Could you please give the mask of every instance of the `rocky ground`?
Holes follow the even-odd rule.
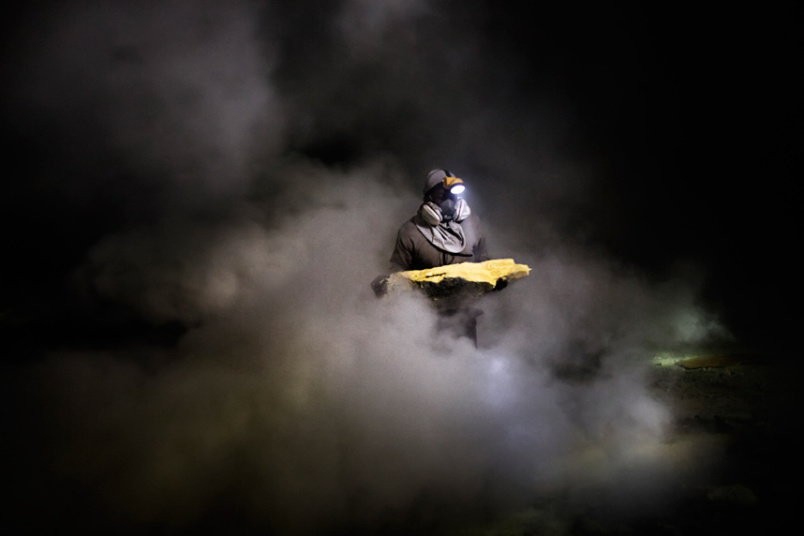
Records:
[[[650,367],[650,386],[655,397],[671,410],[672,420],[668,437],[651,455],[654,459],[669,460],[663,466],[676,474],[662,474],[661,486],[647,485],[653,490],[663,486],[669,487],[666,499],[651,498],[643,504],[627,504],[618,511],[612,511],[606,497],[594,493],[578,498],[559,493],[535,499],[528,507],[492,521],[437,533],[449,536],[625,536],[638,535],[683,536],[747,534],[759,535],[785,534],[794,527],[801,509],[799,502],[801,441],[798,436],[800,417],[800,368],[792,356],[777,352],[711,353],[696,358],[656,360]],[[235,530],[227,517],[212,533],[253,533]],[[426,532],[395,529],[379,534],[422,534]],[[204,533],[208,526],[189,532]],[[636,502],[640,499],[632,493],[628,495]],[[157,530],[150,533],[169,533]]]
[[[787,524],[796,512],[798,443],[797,424],[800,419],[796,402],[798,396],[797,375],[785,356],[772,356],[760,353],[738,353],[730,355],[713,355],[657,367],[654,387],[658,396],[667,399],[675,410],[675,434],[680,441],[690,438],[711,439],[721,444],[712,472],[704,486],[690,489],[680,508],[661,520],[668,534],[707,534],[740,533],[769,534],[788,529]]]
[[[705,460],[689,475],[679,468],[679,477],[667,501],[643,512],[635,506],[625,515],[608,510],[605,502],[585,502],[580,506],[564,499],[551,498],[480,532],[485,535],[598,535],[602,536],[649,535],[781,534],[791,530],[798,515],[800,441],[797,436],[799,387],[797,369],[786,359],[757,353],[708,354],[703,357],[657,361],[651,371],[655,396],[673,409],[673,425],[665,446],[667,457],[683,451],[686,460],[693,460],[697,454]]]

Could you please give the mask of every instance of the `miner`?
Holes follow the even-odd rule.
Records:
[[[395,247],[390,260],[393,267],[398,270],[417,270],[463,262],[481,262],[489,259],[485,247],[485,240],[481,232],[478,219],[463,197],[466,186],[463,180],[446,169],[434,169],[427,174],[423,190],[423,201],[415,215],[402,224],[398,232]]]
[[[423,200],[416,213],[401,225],[398,231],[394,249],[390,259],[391,271],[419,270],[464,262],[480,262],[489,260],[479,220],[463,197],[467,185],[463,180],[447,169],[434,169],[427,173],[423,189]],[[467,336],[477,345],[476,325],[480,310],[472,306],[473,298],[459,287],[431,291],[429,295],[437,309],[440,329],[449,331],[458,336]],[[380,276],[371,285],[378,296],[384,294],[386,277]]]

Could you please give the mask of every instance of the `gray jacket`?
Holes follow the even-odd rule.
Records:
[[[473,214],[461,222],[465,238],[465,247],[460,253],[452,254],[439,249],[432,244],[419,230],[416,224],[422,222],[418,213],[401,226],[398,232],[395,247],[390,260],[392,269],[396,271],[417,270],[464,262],[481,262],[489,259],[478,218]]]

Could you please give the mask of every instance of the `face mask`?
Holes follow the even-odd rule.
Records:
[[[422,204],[419,210],[419,215],[426,224],[432,226],[436,226],[440,224],[443,218],[443,215],[440,207],[432,201],[429,201]]]
[[[428,225],[433,226],[439,225],[441,222],[454,221],[459,223],[467,218],[471,213],[471,209],[464,199],[446,199],[440,206],[431,201],[422,204],[419,210],[419,215]]]
[[[443,216],[443,219],[448,221],[453,220],[455,215],[456,209],[456,199],[448,197],[440,204],[440,208]]]

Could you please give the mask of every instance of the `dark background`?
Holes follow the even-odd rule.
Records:
[[[678,260],[690,260],[706,268],[704,296],[751,345],[779,340],[797,326],[798,165],[800,158],[799,8],[792,3],[774,3],[758,8],[717,8],[682,4],[663,9],[640,6],[582,6],[439,2],[423,22],[395,25],[374,57],[347,64],[334,42],[331,20],[340,3],[326,2],[294,6],[264,4],[265,25],[278,41],[274,78],[279,93],[305,105],[305,118],[291,116],[279,153],[298,153],[331,165],[347,166],[375,154],[396,154],[416,185],[422,171],[443,160],[497,179],[483,185],[495,219],[512,225],[524,215],[553,211],[561,233],[607,251],[660,277]],[[40,2],[10,10],[3,22],[5,192],[2,196],[4,334],[13,339],[25,328],[41,333],[39,322],[73,313],[64,280],[103,235],[159,217],[172,208],[157,180],[121,159],[107,141],[101,112],[80,89],[89,82],[54,71],[50,83],[44,69],[29,66],[70,8]],[[498,114],[488,133],[505,151],[446,146],[469,118]],[[593,165],[594,176],[566,188],[535,177],[548,174],[557,160]],[[105,68],[148,60],[131,44],[116,47]],[[32,82],[40,88],[50,86],[63,104],[43,109],[29,93]],[[544,147],[552,125],[543,111],[554,107],[568,116],[551,147]],[[469,54],[449,56],[455,42],[471,42]],[[100,76],[103,65],[92,65],[86,72]],[[70,334],[48,331],[54,342]],[[154,113],[140,100],[143,114]],[[395,53],[396,38],[404,49]]]
[[[670,279],[680,266],[692,265],[701,278],[700,300],[735,336],[735,348],[799,367],[800,300],[801,48],[801,7],[792,1],[740,7],[677,3],[659,7],[633,4],[587,5],[560,3],[457,1],[399,3],[380,20],[371,2],[246,2],[230,8],[205,4],[170,3],[163,11],[131,2],[32,2],[7,9],[2,21],[2,140],[4,170],[0,228],[4,253],[0,282],[0,327],[8,428],[19,427],[46,441],[46,435],[28,415],[31,396],[16,398],[16,380],[54,351],[119,349],[143,344],[169,348],[192,326],[181,320],[156,321],[122,303],[76,289],[74,276],[103,238],[177,219],[225,221],[242,198],[258,195],[278,213],[283,207],[270,201],[289,186],[271,171],[285,160],[302,159],[345,171],[379,156],[392,159],[405,178],[404,186],[416,194],[427,169],[444,166],[473,178],[485,216],[497,234],[534,251],[565,241],[602,254],[659,282]],[[175,53],[190,60],[215,50],[223,16],[244,8],[257,30],[254,42],[266,71],[249,78],[249,64],[233,74],[232,83],[270,87],[279,128],[273,126],[271,113],[251,127],[254,140],[273,139],[266,150],[252,149],[248,165],[230,174],[206,162],[236,151],[205,139],[187,151],[181,135],[197,133],[160,122],[160,116],[184,118],[203,108],[208,96],[203,90],[162,99],[154,88],[173,84],[159,69],[161,56]],[[223,73],[243,60],[227,49],[208,64]],[[145,154],[120,142],[121,137],[150,141],[158,148]],[[30,443],[24,433],[13,445],[14,456],[25,458]],[[552,230],[548,238],[528,233],[546,222]],[[212,180],[181,179],[197,167]],[[134,20],[129,33],[114,34],[128,20]],[[241,174],[258,179],[237,182]]]

